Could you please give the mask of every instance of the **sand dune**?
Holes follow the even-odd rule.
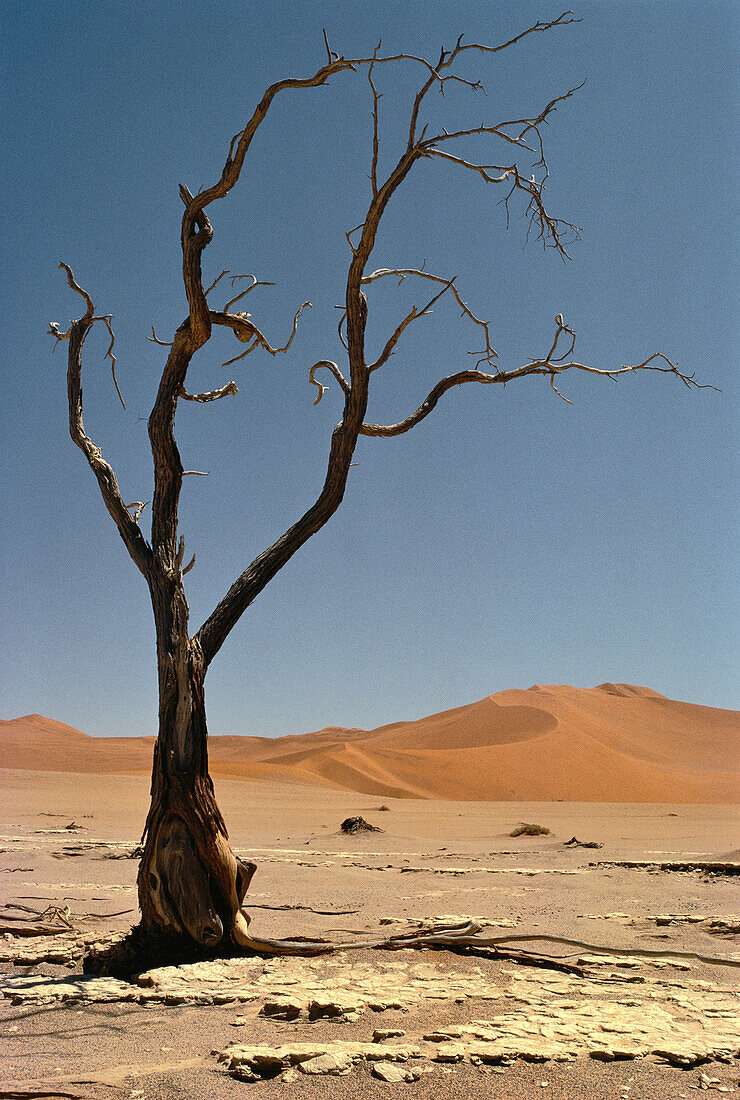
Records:
[[[606,683],[592,689],[543,685],[504,691],[480,701],[414,721],[390,724],[371,731],[331,727],[309,734],[270,738],[212,736],[209,751],[213,775],[307,783],[352,790],[379,797],[497,801],[579,801],[725,803],[740,801],[740,725],[738,713],[674,701],[644,687]],[[94,738],[38,714],[0,723],[0,766],[7,768],[85,773],[136,774],[150,770],[153,738]]]

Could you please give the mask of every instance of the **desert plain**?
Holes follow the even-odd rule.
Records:
[[[258,864],[245,904],[255,937],[325,939],[345,946],[322,957],[245,957],[156,966],[125,981],[82,972],[84,956],[136,924],[136,851],[147,809],[152,738],[93,738],[39,715],[0,722],[2,780],[0,1010],[3,1045],[0,1097],[221,1098],[304,1096],[355,1099],[374,1096],[611,1098],[646,1100],[740,1091],[739,729],[736,713],[675,702],[647,689],[608,683],[594,689],[543,687],[501,693],[466,707],[373,731],[331,729],[279,739],[212,737],[210,755],[216,791],[235,851]],[[471,921],[481,947],[373,949],[354,944],[460,926]],[[357,816],[376,828],[345,835],[341,823]],[[544,831],[512,836],[525,822]]]

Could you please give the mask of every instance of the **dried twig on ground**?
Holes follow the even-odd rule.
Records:
[[[311,912],[318,915],[349,915],[358,913],[360,909],[340,909],[320,910],[308,905],[298,904],[288,904],[278,905],[262,904],[250,902],[249,909],[258,908],[273,911],[285,911],[302,910]]]

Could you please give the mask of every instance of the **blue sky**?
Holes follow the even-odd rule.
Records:
[[[581,360],[603,368],[638,361],[658,349],[723,392],[690,391],[665,375],[631,375],[618,383],[578,375],[562,378],[563,403],[543,380],[452,390],[419,427],[399,439],[361,439],[343,507],[248,609],[209,671],[207,690],[211,732],[268,735],[305,732],[329,724],[370,727],[459,705],[502,689],[545,682],[591,686],[608,679],[645,684],[673,697],[714,706],[737,706],[735,581],[737,398],[736,160],[737,6],[731,2],[615,1],[577,4],[579,23],[534,36],[493,58],[468,56],[460,72],[484,80],[488,96],[461,87],[430,103],[430,116],[448,126],[536,114],[549,100],[586,79],[584,88],[556,112],[547,130],[550,209],[584,228],[570,264],[524,240],[525,226],[516,216],[507,229],[500,194],[473,175],[435,161],[419,164],[389,207],[372,265],[420,266],[451,276],[475,312],[490,320],[501,365],[511,368],[547,350],[557,312],[577,330]],[[195,190],[218,179],[229,144],[271,81],[313,73],[324,61],[323,26],[338,53],[366,56],[382,36],[384,51],[436,57],[459,37],[494,45],[563,9],[553,2],[312,2],[11,2],[4,6],[4,176],[3,502],[2,716],[38,711],[96,735],[152,733],[156,726],[156,671],[149,595],[103,506],[86,461],[68,437],[64,353],[44,335],[49,319],[65,324],[80,308],[55,265],[64,259],[102,312],[113,313],[124,414],[112,386],[102,330],[89,337],[83,371],[86,428],[117,472],[125,499],[151,499],[151,461],[145,427],[165,352],[144,339],[154,324],[163,340],[186,316],[179,253],[180,181]],[[280,341],[301,301],[311,299],[289,356],[219,366],[242,349],[220,331],[192,365],[189,389],[211,389],[235,377],[239,396],[178,412],[177,433],[186,467],[211,471],[209,477],[186,479],[180,528],[198,563],[186,580],[195,630],[242,569],[316,499],[340,403],[331,389],[316,409],[307,371],[316,359],[340,357],[336,326],[349,257],[344,232],[362,220],[369,196],[370,96],[365,76],[345,72],[325,88],[284,94],[276,100],[253,145],[237,190],[210,211],[216,236],[204,259],[206,281],[225,268],[278,283],[252,293],[249,308],[266,335]],[[398,420],[417,406],[437,379],[460,368],[477,339],[442,302],[433,315],[409,329],[396,356],[375,377],[369,420]],[[383,170],[397,153],[420,70],[410,64],[380,72]],[[369,348],[381,344],[421,291],[387,287],[370,293]],[[463,148],[484,161],[505,155],[484,141]]]

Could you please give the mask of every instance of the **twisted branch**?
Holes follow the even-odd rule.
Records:
[[[206,392],[198,394],[191,394],[187,392],[182,387],[179,393],[179,397],[185,400],[202,403],[211,402],[231,395],[235,395],[239,392],[236,383],[232,380],[222,387],[213,391]]]
[[[68,284],[74,291],[82,296],[86,304],[86,312],[83,319],[92,323],[102,321],[105,325],[110,337],[110,343],[104,357],[111,359],[111,370],[115,388],[124,411],[126,407],[117,380],[115,371],[116,357],[113,353],[115,338],[112,328],[112,314],[95,317],[93,304],[89,295],[77,284],[70,267],[61,261],[57,267],[65,271],[67,278]],[[70,340],[73,326],[62,333],[58,322],[49,322],[49,328],[46,334],[55,337],[55,344],[52,350],[55,351],[57,346],[60,342]]]
[[[310,384],[316,386],[319,392],[314,402],[314,406],[318,404],[326,391],[327,387],[318,382],[315,378],[316,369],[327,368],[338,382],[346,396],[349,396],[351,389],[349,384],[342,374],[338,366],[335,362],[327,360],[321,360],[316,363],[310,368],[309,377]]]
[[[404,434],[428,416],[433,410],[442,396],[452,388],[471,382],[484,384],[507,383],[527,376],[542,375],[549,377],[552,388],[562,398],[555,385],[554,377],[571,369],[615,379],[621,375],[638,371],[655,371],[672,374],[689,388],[712,389],[716,387],[698,383],[693,374],[689,375],[682,373],[675,364],[662,353],[656,352],[637,364],[608,369],[598,368],[572,360],[564,362],[564,358],[572,353],[575,343],[575,331],[563,322],[562,314],[555,317],[556,333],[550,350],[545,357],[531,360],[522,366],[508,371],[500,370],[494,375],[475,370],[462,371],[439,380],[419,407],[403,420],[391,425],[362,424],[361,435],[380,437],[389,437]],[[565,334],[568,338],[568,348],[565,353],[557,354],[561,339]]]
[[[68,284],[72,290],[84,298],[86,306],[86,311],[83,317],[78,320],[84,321],[93,320],[94,308],[92,300],[88,293],[78,285],[75,279],[71,268],[65,262],[60,262],[57,268],[65,270]]]
[[[82,351],[86,337],[96,320],[104,320],[111,335],[111,342],[107,354],[116,365],[112,354],[113,336],[109,318],[96,318],[91,296],[77,284],[71,268],[63,262],[58,266],[65,271],[68,284],[72,290],[83,298],[86,308],[83,316],[72,322],[68,331],[62,334],[57,323],[50,324],[49,331],[56,341],[65,340],[69,342],[67,375],[70,437],[82,451],[95,476],[106,507],[114,521],[132,559],[143,574],[148,575],[152,559],[151,550],[138,526],[137,520],[144,506],[139,501],[128,507],[122,499],[115,473],[110,465],[103,459],[100,447],[89,438],[84,430],[81,375]],[[131,507],[138,509],[133,517],[130,513]]]

